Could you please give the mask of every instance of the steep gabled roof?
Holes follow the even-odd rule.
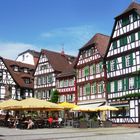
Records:
[[[49,61],[49,62],[55,71],[59,71],[60,72],[64,71],[66,67],[70,65],[70,62],[74,62],[73,61],[75,57],[73,56],[68,55],[56,52],[50,51],[51,50],[46,50],[42,49],[41,54],[45,54],[47,57]]]
[[[132,10],[136,10],[137,12],[137,9],[140,13],[140,4],[136,3],[137,2],[132,2],[128,7],[126,10],[124,10],[121,14],[116,17],[117,18],[124,15],[125,14]]]
[[[67,66],[63,72],[57,75],[57,78],[62,78],[71,76],[75,76],[75,71],[74,67],[76,59],[75,57],[75,61],[71,64]]]
[[[33,74],[35,67],[32,65],[27,64],[11,60],[3,58],[1,58],[3,61],[9,72],[16,83],[18,85],[22,88],[33,88],[33,83],[34,85],[33,80]],[[22,69],[22,68],[26,68],[30,70],[30,73],[25,73],[22,71],[15,72],[13,68],[13,66],[17,66]],[[30,84],[26,84],[24,81],[24,78],[29,78],[31,83]]]
[[[105,53],[107,49],[110,37],[106,35],[98,33],[94,35],[81,49],[80,47],[80,51],[81,51],[93,45],[95,45],[99,52],[102,57],[104,57]]]
[[[28,49],[28,50],[25,51],[17,55],[19,56],[23,54],[28,52],[29,53],[33,55],[35,57],[39,58],[40,52],[36,52],[38,51]]]

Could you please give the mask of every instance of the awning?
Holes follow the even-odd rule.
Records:
[[[77,106],[84,107],[85,107],[93,109],[100,106],[104,104],[106,102],[99,102],[97,103],[89,104],[85,104],[79,105]]]

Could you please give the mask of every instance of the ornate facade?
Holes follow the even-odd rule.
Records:
[[[56,90],[56,76],[64,71],[67,67],[68,66],[73,62],[74,57],[67,55],[66,55],[63,53],[59,53],[47,50],[42,50],[41,53],[36,69],[34,75],[34,83],[35,97],[43,99],[50,99],[51,93],[55,88]]]
[[[111,112],[110,116],[113,122],[118,123],[125,123],[129,124],[134,123],[139,123],[140,121],[140,100],[138,95],[140,92],[140,77],[139,73],[140,67],[140,11],[140,5],[134,2],[130,4],[130,5],[124,12],[115,18],[114,28],[113,29],[110,41],[108,50],[106,56],[107,73],[108,83],[108,101],[111,105],[119,108],[119,112]]]
[[[103,58],[106,51],[109,40],[109,37],[105,35],[101,34],[96,34],[85,46],[80,49],[75,67],[76,69],[76,73],[77,95],[77,100],[78,104],[82,105],[86,105],[90,106],[95,107],[106,102],[106,85],[105,80],[106,72],[104,68],[104,65]]]

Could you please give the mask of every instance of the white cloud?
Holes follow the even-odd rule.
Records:
[[[36,50],[37,50],[37,47],[31,44],[28,44],[16,42],[0,42],[0,56],[2,56],[2,57],[15,60],[17,58],[18,54],[29,49]]]
[[[91,25],[83,25],[81,26],[67,27],[54,29],[47,32],[42,33],[40,36],[43,40],[41,41],[45,41],[45,43],[48,49],[54,50],[58,50],[59,52],[63,49],[61,48],[64,47],[65,52],[72,55],[77,55],[79,48],[80,48],[91,39],[91,37],[97,33],[102,30],[104,32],[100,32],[103,33],[105,32],[101,29],[98,29],[97,26]]]

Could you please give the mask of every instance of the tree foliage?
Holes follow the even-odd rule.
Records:
[[[59,92],[56,90],[54,90],[53,92],[52,90],[51,97],[50,101],[54,103],[57,103],[59,98]]]

